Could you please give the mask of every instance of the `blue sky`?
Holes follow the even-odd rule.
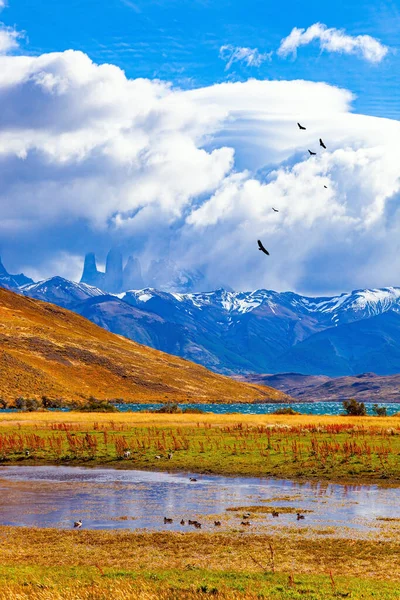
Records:
[[[398,48],[400,32],[400,8],[398,2],[391,0],[372,1],[354,0],[329,2],[318,0],[299,2],[295,0],[249,0],[245,2],[222,0],[60,0],[42,0],[35,2],[28,0],[11,0],[3,15],[4,20],[27,33],[27,43],[21,43],[24,49],[34,54],[70,49],[81,49],[97,62],[111,62],[123,68],[129,77],[157,77],[183,87],[196,87],[226,80],[243,80],[249,77],[276,79],[308,79],[314,81],[325,81],[351,90],[358,96],[353,109],[366,114],[398,118],[400,113],[397,77],[400,67],[400,53],[391,53],[382,64],[372,65],[354,56],[322,53],[315,44],[300,49],[296,60],[276,57],[256,68],[237,62],[227,73],[224,69],[225,64],[219,57],[219,48],[225,44],[242,47],[258,48],[262,53],[277,49],[281,39],[288,35],[293,27],[307,27],[316,22],[326,23],[328,27],[344,28],[349,35],[367,34],[377,38],[392,49]]]
[[[400,103],[398,82],[400,13],[397,1],[337,2],[190,0],[40,0],[0,0],[0,149],[0,252],[11,273],[23,271],[36,280],[56,274],[78,280],[85,252],[95,251],[101,264],[112,245],[140,258],[145,273],[152,261],[168,259],[181,269],[203,272],[205,290],[224,285],[237,289],[265,288],[323,295],[359,288],[398,285],[400,269]],[[255,243],[261,237],[272,256],[261,260]],[[307,126],[306,132],[297,129],[298,120]],[[319,145],[320,136],[328,144],[325,151]]]

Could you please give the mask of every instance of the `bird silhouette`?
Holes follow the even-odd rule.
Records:
[[[298,126],[300,130],[306,130],[306,127],[303,126],[299,123],[297,123]]]
[[[259,248],[258,249],[263,252],[267,255],[271,254],[265,249],[265,248],[260,240],[257,240]]]
[[[279,212],[279,210],[273,207],[272,206],[272,210],[275,212]]]
[[[325,184],[324,187],[325,189],[329,189],[328,188]]]
[[[319,142],[320,146],[325,149],[326,149],[326,146],[321,138],[320,137]]]
[[[314,152],[308,149],[308,151],[310,155],[311,156],[317,155],[316,154],[316,152]]]

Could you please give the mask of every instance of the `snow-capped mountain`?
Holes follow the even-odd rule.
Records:
[[[92,286],[82,283],[77,283],[70,281],[58,276],[35,283],[27,284],[20,287],[20,291],[27,296],[55,304],[65,308],[73,308],[76,304],[96,296],[100,296],[105,295],[103,291]]]
[[[131,290],[120,296],[122,299],[138,306],[143,305],[157,297],[162,297],[165,301],[168,297],[187,306],[191,305],[195,308],[200,309],[216,306],[232,315],[249,313],[262,306],[268,306],[273,313],[283,307],[297,312],[301,314],[319,315],[321,319],[334,325],[350,322],[379,315],[390,310],[400,311],[400,288],[389,287],[380,289],[358,290],[332,297],[318,298],[308,297],[289,292],[281,293],[263,289],[250,292],[230,292],[222,289],[211,292],[183,294],[161,292],[152,288],[148,288],[141,290]]]
[[[187,358],[222,373],[275,373],[285,371],[298,371],[311,374],[343,375],[368,371],[375,371],[381,374],[400,372],[400,352],[398,358],[396,349],[400,342],[400,328],[396,326],[400,316],[400,289],[395,287],[369,290],[358,290],[333,297],[313,298],[289,292],[281,293],[263,289],[250,292],[233,292],[222,289],[203,293],[174,293],[147,288],[114,295],[108,294],[93,286],[71,282],[59,277],[19,288],[23,294],[58,304],[76,312],[109,330],[161,350]]]

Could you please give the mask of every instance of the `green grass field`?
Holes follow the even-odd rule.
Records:
[[[175,415],[125,414],[32,413],[7,415],[2,421],[0,431],[0,459],[3,463],[104,465],[127,468],[192,471],[206,473],[279,477],[393,483],[400,482],[400,418],[356,418],[313,416],[290,417],[242,415]],[[126,451],[130,452],[129,460],[123,459]],[[169,452],[173,454],[172,460],[168,459]]]

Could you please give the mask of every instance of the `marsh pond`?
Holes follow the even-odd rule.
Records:
[[[374,535],[382,531],[385,526],[400,527],[400,488],[371,485],[342,485],[323,482],[293,482],[287,480],[213,476],[96,468],[39,466],[19,467],[0,467],[0,525],[71,528],[74,521],[82,519],[85,529],[143,529],[157,531],[173,530],[188,531],[188,519],[200,521],[202,530],[215,530],[215,521],[221,521],[220,530],[242,530],[254,533],[287,528],[303,528],[305,533],[310,530],[323,530],[327,534],[334,531],[346,537],[357,535]],[[173,521],[164,524],[164,517]],[[298,519],[297,512],[305,518]]]

